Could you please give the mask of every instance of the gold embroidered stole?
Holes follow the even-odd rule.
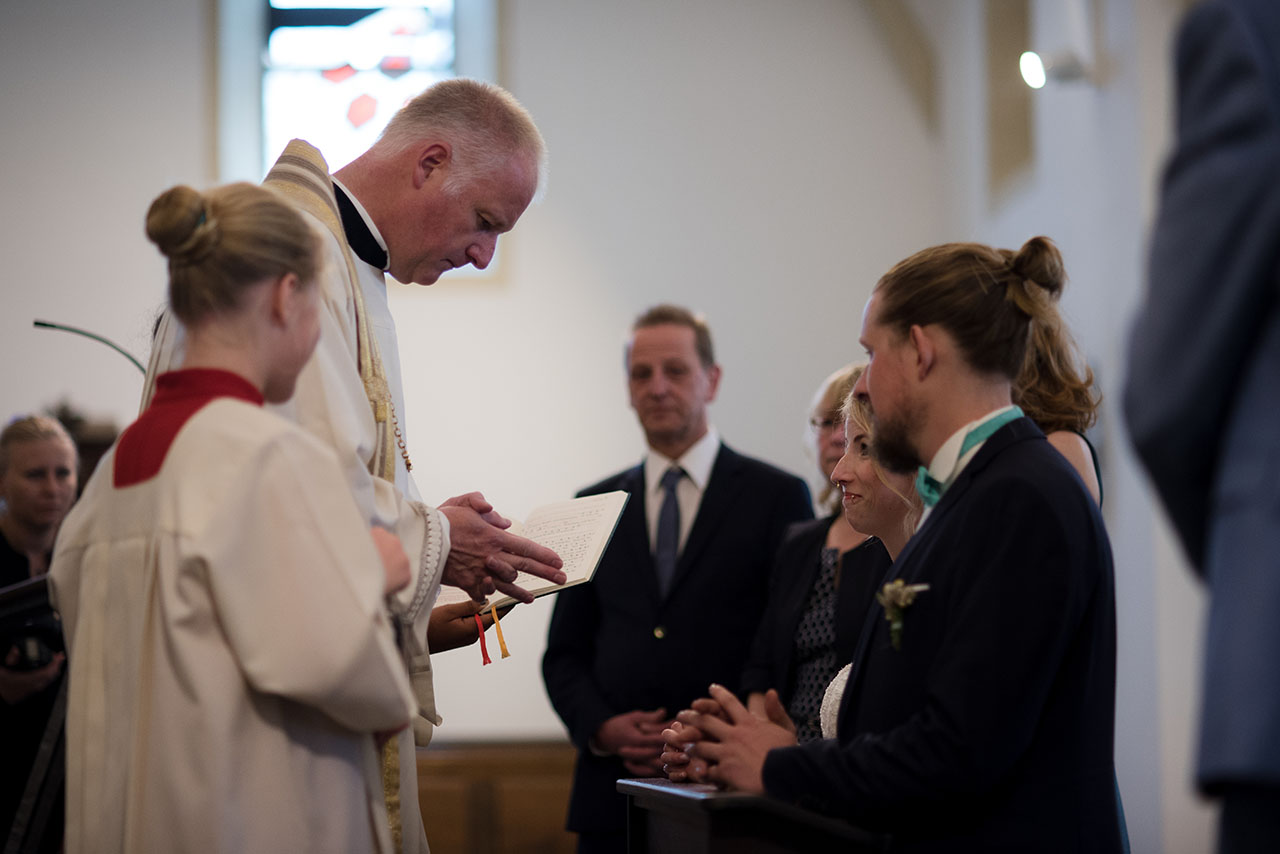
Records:
[[[264,185],[286,197],[291,203],[319,219],[343,248],[348,284],[355,311],[359,373],[374,417],[376,438],[374,453],[368,465],[371,475],[395,483],[395,442],[392,416],[393,404],[377,344],[370,326],[363,293],[352,253],[343,228],[327,163],[317,149],[304,141],[296,139],[291,141],[264,180]],[[403,851],[400,803],[400,770],[398,738],[393,735],[384,745],[382,759],[382,782],[393,851]]]
[[[321,221],[343,248],[349,286],[355,309],[359,373],[375,419],[376,447],[368,466],[370,473],[391,482],[395,480],[395,441],[392,415],[393,403],[376,340],[373,336],[353,255],[344,233],[327,163],[317,149],[304,141],[296,139],[289,143],[263,183]]]

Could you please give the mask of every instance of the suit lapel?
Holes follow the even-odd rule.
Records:
[[[864,666],[878,622],[883,619],[883,611],[878,601],[873,598],[864,617],[858,643],[852,658],[851,669],[841,701],[840,711],[837,717],[837,735],[852,704],[852,699],[857,692]],[[875,587],[875,591],[879,592],[883,586],[894,578],[896,563],[891,563]],[[900,559],[907,554],[914,537],[900,555]]]
[[[636,574],[642,578],[640,585],[655,602],[661,600],[650,545],[647,518],[647,500],[644,464],[642,463],[626,473],[619,483],[619,487],[631,495],[619,524],[614,540],[618,549],[631,556]]]
[[[929,529],[942,520],[963,497],[970,487],[973,481],[1004,449],[1017,442],[1043,436],[1038,427],[1028,418],[1024,416],[1006,424],[984,442],[982,446],[952,485],[947,490],[933,510],[924,524],[911,539],[900,555],[897,564],[901,566],[909,566],[907,559],[915,542],[928,536]]]
[[[676,571],[669,594],[673,593],[693,566],[697,565],[701,554],[713,540],[732,502],[735,491],[734,483],[741,468],[739,456],[721,443],[688,538],[678,560]]]

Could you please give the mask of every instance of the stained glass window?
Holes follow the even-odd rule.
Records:
[[[270,0],[262,100],[264,169],[273,162],[289,140],[299,136],[318,146],[334,171],[368,149],[392,115],[406,101],[436,81],[456,74],[455,0]]]

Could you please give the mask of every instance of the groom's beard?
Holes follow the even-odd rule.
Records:
[[[923,462],[910,440],[908,433],[908,426],[917,420],[910,411],[903,417],[880,417],[873,415],[875,433],[871,445],[872,454],[883,467],[891,472],[914,475]]]

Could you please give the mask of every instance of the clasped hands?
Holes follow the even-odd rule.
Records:
[[[660,757],[664,743],[663,732],[675,724],[674,719],[667,718],[665,709],[660,708],[652,711],[639,710],[623,713],[609,718],[602,723],[592,739],[591,750],[597,754],[618,756],[629,773],[638,777],[661,776],[663,769]]]
[[[728,689],[712,683],[709,697],[695,700],[691,708],[680,712],[673,723],[662,734],[664,744],[659,760],[668,777],[675,782],[711,782],[727,788],[757,794],[764,794],[763,765],[770,749],[796,745],[795,729],[775,690],[751,698],[751,709],[743,705]]]

